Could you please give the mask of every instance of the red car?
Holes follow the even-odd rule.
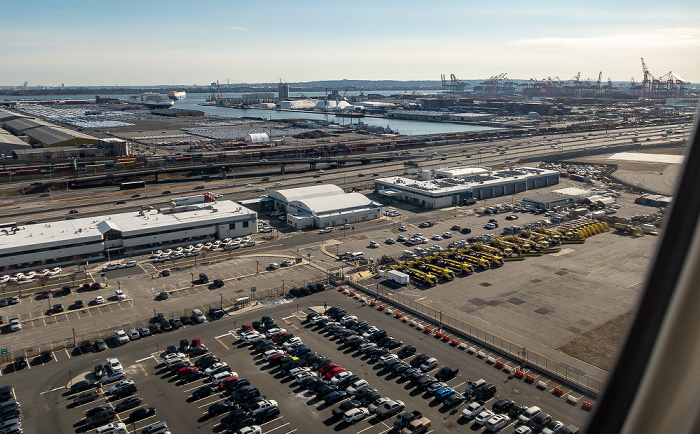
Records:
[[[253,329],[252,325],[248,324],[244,324],[241,326],[241,330],[244,331],[248,331],[253,330]]]
[[[198,338],[194,338],[191,343],[191,347],[202,346],[203,346],[200,339]]]
[[[287,332],[283,332],[271,337],[270,339],[275,342],[279,341],[277,340],[279,339],[286,334],[287,334]]]
[[[346,369],[342,367],[337,367],[335,368],[334,368],[329,371],[325,372],[324,376],[325,376],[326,379],[330,379],[334,377],[340,373],[345,371]]]
[[[268,360],[268,362],[271,364],[275,364],[277,361],[278,360],[283,357],[287,357],[290,355],[286,354],[277,354],[273,356],[271,356]]]
[[[320,373],[325,375],[328,371],[330,371],[335,368],[339,367],[339,365],[335,363],[330,363],[318,369]]]
[[[177,371],[177,375],[178,377],[182,377],[192,372],[197,371],[198,371],[198,368],[197,367],[187,366],[189,367],[184,367],[180,369]]]
[[[238,378],[235,376],[231,376],[219,382],[218,385],[219,389],[227,389],[238,381]]]

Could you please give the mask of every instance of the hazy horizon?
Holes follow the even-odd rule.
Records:
[[[432,4],[408,0],[400,3],[360,0],[350,3],[333,3],[316,0],[304,1],[235,2],[216,0],[196,5],[181,0],[142,2],[132,1],[97,3],[77,0],[5,2],[0,19],[5,39],[0,46],[3,68],[0,74],[0,86],[19,86],[27,80],[30,86],[156,86],[160,83],[206,86],[215,81],[250,84],[321,81],[326,77],[340,77],[351,80],[439,81],[441,74],[454,74],[462,80],[481,80],[503,73],[515,80],[558,78],[565,82],[580,72],[581,80],[596,80],[602,70],[602,81],[642,82],[642,57],[653,76],[659,77],[672,71],[690,82],[700,82],[700,60],[696,54],[700,48],[700,4],[685,0],[670,5],[643,0],[634,2],[604,2],[599,0],[573,5],[550,1],[524,3],[511,1],[489,4],[448,1]]]

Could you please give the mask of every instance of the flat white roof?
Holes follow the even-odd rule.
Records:
[[[483,173],[487,173],[492,172],[490,168],[479,166],[467,166],[465,167],[452,167],[436,169],[435,172],[435,176],[440,175],[444,177],[453,177],[466,176],[478,174]]]
[[[348,194],[336,195],[328,197],[322,197],[306,199],[298,201],[316,215],[332,212],[338,212],[351,209],[375,207],[378,205],[360,193],[350,193]]]
[[[474,188],[501,184],[507,182],[512,182],[519,179],[523,180],[534,177],[555,175],[559,177],[559,172],[551,170],[526,167],[517,167],[519,168],[501,170],[493,172],[453,178],[444,178],[425,181],[421,181],[397,176],[393,177],[381,178],[375,180],[375,184],[388,185],[404,191],[411,191],[420,194],[424,194],[436,196],[452,194],[469,190]]]
[[[684,156],[680,155],[654,154],[627,152],[623,152],[621,153],[616,153],[607,158],[608,160],[621,161],[630,161],[648,163],[682,164],[684,160]]]
[[[596,193],[589,190],[572,187],[568,187],[560,189],[554,190],[553,189],[552,193],[561,195],[566,196],[590,196]]]
[[[311,186],[271,191],[268,195],[273,198],[289,203],[296,201],[302,201],[306,199],[321,197],[326,197],[336,195],[345,195],[344,190],[336,185],[332,184],[319,184]]]
[[[212,203],[207,203],[198,208],[174,213],[161,213],[157,210],[141,211],[81,218],[29,225],[19,225],[17,231],[13,231],[9,228],[0,231],[0,253],[10,250],[26,251],[35,248],[29,246],[39,246],[43,248],[49,248],[77,242],[79,240],[86,242],[99,242],[102,238],[102,234],[110,230],[119,230],[124,236],[144,234],[168,228],[185,228],[208,222],[212,224],[219,222],[235,221],[247,216],[256,217],[255,212],[232,201],[219,201]]]

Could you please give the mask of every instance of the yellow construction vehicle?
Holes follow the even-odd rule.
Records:
[[[457,261],[466,262],[481,269],[488,269],[492,267],[489,261],[483,258],[475,256],[470,255],[466,253],[456,253],[452,258]]]
[[[430,263],[421,264],[422,271],[429,273],[433,273],[447,280],[452,280],[456,277],[453,271],[447,268],[438,266]]]
[[[418,280],[422,282],[431,286],[435,286],[437,283],[437,277],[430,273],[427,273],[414,268],[404,268],[404,272],[409,274]]]
[[[504,261],[502,256],[487,252],[483,251],[479,252],[475,252],[475,255],[490,262],[490,264],[499,267],[504,265]]]
[[[453,260],[454,259],[440,258],[436,263],[441,266],[448,268],[454,271],[460,272],[468,275],[473,273],[474,269],[470,264]]]
[[[614,227],[616,231],[629,234],[640,237],[646,235],[640,226],[638,226],[620,223],[615,223]]]

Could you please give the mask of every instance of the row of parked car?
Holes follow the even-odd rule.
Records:
[[[21,416],[21,406],[14,393],[12,386],[7,385],[0,387],[0,433],[5,434],[22,434],[23,432]]]
[[[401,401],[383,397],[376,389],[369,386],[368,382],[335,363],[329,358],[315,353],[298,337],[280,328],[268,317],[263,317],[259,322],[243,326],[239,336],[243,341],[252,345],[254,353],[261,353],[264,360],[281,372],[293,378],[295,383],[329,405],[344,401],[341,405],[333,410],[333,417],[342,418],[344,422],[353,424],[374,413],[379,417],[389,417],[404,410],[405,404]],[[329,310],[329,314],[339,311]]]
[[[0,276],[0,284],[12,283],[16,283],[24,281],[29,281],[36,277],[55,276],[61,273],[62,269],[59,267],[55,267],[50,269],[44,269],[38,272],[32,271],[28,271],[27,273],[19,272],[12,275],[7,274]]]
[[[343,309],[335,307],[328,310],[334,315],[309,314],[307,318],[308,322],[334,337],[344,345],[368,356],[370,361],[381,365],[383,370],[391,372],[403,381],[407,381],[426,396],[432,398],[447,408],[454,408],[467,401],[474,400],[462,411],[461,416],[468,420],[474,420],[477,425],[485,426],[487,431],[497,432],[515,421],[516,425],[515,434],[524,434],[539,432],[546,434],[568,434],[579,432],[576,426],[565,427],[562,422],[554,420],[538,407],[530,407],[516,404],[513,400],[508,398],[497,400],[489,411],[487,402],[495,397],[497,390],[496,385],[483,379],[468,382],[463,394],[448,385],[447,381],[455,377],[460,371],[459,367],[446,366],[438,369],[438,361],[427,354],[416,354],[416,347],[412,345],[403,346],[394,354],[390,350],[398,347],[394,340],[386,332],[351,315],[343,314]],[[419,417],[415,414],[406,412],[405,417],[413,420]],[[414,355],[410,362],[403,361]],[[434,375],[429,374],[437,369]]]
[[[94,379],[88,378],[71,385],[70,391],[74,396],[70,407],[77,407],[95,401],[102,393],[109,404],[92,408],[85,413],[84,425],[89,429],[96,428],[96,434],[128,434],[127,424],[134,424],[138,421],[156,415],[156,408],[143,406],[143,399],[137,394],[138,388],[133,380],[127,379],[123,367],[117,358],[112,357],[106,359],[104,364],[96,365],[94,371]],[[170,434],[165,422],[158,422],[141,429],[140,434]],[[127,416],[120,416],[119,422],[113,422],[117,415],[132,409],[136,409]],[[103,386],[110,383],[115,383],[104,390]]]
[[[179,349],[170,346],[163,357],[163,362],[170,372],[178,376],[178,384],[180,385],[204,379],[208,380],[208,383],[194,390],[190,398],[193,402],[219,392],[226,396],[225,400],[216,402],[208,407],[207,414],[212,417],[230,413],[220,421],[226,432],[240,434],[258,434],[262,431],[259,424],[273,419],[279,415],[280,411],[275,400],[269,400],[260,394],[259,390],[250,384],[249,380],[240,378],[236,372],[226,363],[213,354],[209,353],[202,355],[198,349],[203,346],[199,340],[195,339],[190,344],[185,340],[181,340]],[[193,364],[191,359],[197,357]]]

